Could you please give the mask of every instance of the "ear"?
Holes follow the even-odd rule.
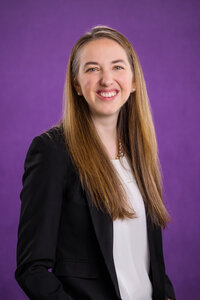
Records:
[[[75,80],[74,78],[73,83],[74,87],[78,95],[82,95],[81,87],[80,86],[76,78]]]
[[[136,88],[136,83],[134,81],[132,84],[132,88],[131,93],[135,92]]]

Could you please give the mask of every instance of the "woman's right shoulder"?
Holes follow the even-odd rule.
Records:
[[[48,144],[49,143],[54,145],[55,146],[66,146],[65,137],[64,135],[64,131],[61,125],[56,125],[58,126],[54,126],[40,134],[39,137],[39,138],[43,140],[43,142]]]
[[[75,165],[73,163],[66,145],[64,136],[62,130],[58,127],[54,127],[34,137],[29,147],[25,158],[24,165],[23,184],[28,183],[27,178],[32,178],[29,180],[39,180],[36,178],[42,178],[43,182],[49,178],[59,179],[62,181],[63,178],[68,178],[69,179],[76,169]]]
[[[35,153],[42,153],[47,157],[51,158],[60,157],[60,158],[65,157],[65,159],[69,156],[68,154],[67,147],[63,130],[63,128],[59,125],[52,127],[38,135],[33,138],[31,143],[27,152],[27,155]]]

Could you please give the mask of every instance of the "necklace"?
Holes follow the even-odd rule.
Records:
[[[124,156],[124,154],[121,140],[119,137],[118,144],[118,152],[115,158],[115,159],[119,159],[119,158]]]

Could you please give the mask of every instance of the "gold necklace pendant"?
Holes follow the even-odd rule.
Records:
[[[123,149],[122,145],[121,140],[119,137],[118,144],[118,153],[115,158],[115,159],[119,159],[119,158],[124,156],[123,150],[122,147]]]

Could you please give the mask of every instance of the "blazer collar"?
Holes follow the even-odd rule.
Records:
[[[121,299],[120,294],[118,283],[117,276],[114,264],[113,253],[113,222],[109,215],[96,208],[93,203],[88,190],[85,186],[85,192],[92,221],[97,239],[102,253],[108,270],[113,283],[114,287],[119,299]],[[153,226],[145,208],[146,214],[146,218],[147,230],[148,240],[149,246],[150,256],[151,258],[154,247],[153,244],[154,235],[153,232],[154,231]],[[150,263],[150,278],[153,285],[153,278],[151,278],[152,265]]]
[[[111,218],[106,214],[96,208],[92,202],[91,198],[87,189],[86,187],[85,192],[86,190],[86,196],[92,221],[97,239],[102,253],[108,270],[117,294],[120,299],[120,294],[117,277],[113,258],[113,222]]]

